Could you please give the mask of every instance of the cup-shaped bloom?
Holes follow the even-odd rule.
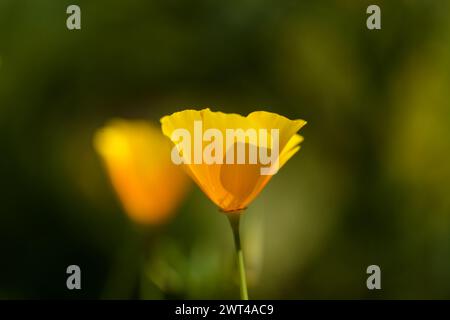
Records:
[[[296,133],[307,123],[303,120],[291,120],[278,114],[262,111],[252,112],[247,117],[236,114],[227,114],[220,112],[213,112],[209,109],[201,110],[186,110],[163,117],[161,121],[163,133],[170,138],[175,145],[172,151],[172,160],[178,164],[182,163],[191,177],[208,197],[224,212],[239,212],[246,208],[262,190],[271,178],[300,148],[303,137]]]
[[[113,186],[127,214],[136,222],[146,224],[159,224],[171,216],[184,197],[189,183],[189,179],[183,170],[172,163],[170,156],[171,144],[158,127],[144,121],[134,120],[135,121],[117,119],[111,121],[105,126],[97,131],[94,138],[94,147],[103,160]]]

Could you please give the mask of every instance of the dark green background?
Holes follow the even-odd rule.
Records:
[[[93,132],[112,117],[149,119],[157,122],[162,115],[190,107],[242,113],[263,109],[308,121],[302,150],[281,170],[246,213],[242,230],[249,274],[250,297],[255,298],[450,298],[450,18],[449,1],[309,1],[251,0],[229,1],[205,0],[98,1],[0,0],[0,298],[238,298],[232,239],[226,220],[199,190],[194,188],[172,223],[157,229],[142,230],[132,225],[121,209],[92,145]],[[82,291],[70,291],[65,288],[67,265],[78,264],[82,271]],[[382,267],[382,291],[369,291],[366,287],[366,268],[373,263]],[[371,31],[366,28],[367,5],[379,4],[382,14],[382,30]],[[82,30],[66,30],[67,5],[78,4],[82,12]],[[140,268],[140,252],[144,243],[152,258]],[[137,288],[139,270],[145,270],[139,295]]]

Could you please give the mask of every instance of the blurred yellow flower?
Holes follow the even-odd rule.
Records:
[[[271,174],[261,174],[261,169],[268,163],[262,163],[261,158],[254,162],[249,161],[252,147],[256,155],[268,153],[273,157],[275,152],[277,169],[285,164],[300,148],[303,137],[296,133],[307,123],[303,120],[290,120],[278,114],[262,111],[252,112],[246,117],[236,114],[227,114],[220,112],[213,112],[209,109],[202,110],[186,110],[163,117],[161,121],[163,133],[174,142],[183,161],[188,173],[208,197],[224,212],[240,211],[246,208],[262,190],[276,171]],[[274,129],[278,132],[276,153],[272,143],[267,143],[250,135],[234,139],[231,146],[224,146],[225,137],[228,143],[230,129],[247,133],[250,128],[254,132],[265,130],[270,132]],[[197,153],[198,143],[204,152],[220,139],[221,143],[216,145],[215,152],[220,151],[220,162],[202,161],[191,161],[191,155]],[[194,143],[186,145],[192,150],[179,150],[180,142],[179,128],[193,136]],[[241,146],[246,153],[246,161],[239,163],[239,161],[229,162],[226,155],[238,153]],[[267,140],[275,140],[273,136],[267,135]],[[199,132],[198,126],[206,133]],[[212,134],[206,135],[209,129]],[[208,146],[205,142],[212,141]],[[204,157],[204,153],[200,155]]]
[[[147,224],[156,224],[165,221],[175,210],[185,195],[190,180],[181,169],[172,163],[170,156],[171,143],[161,132],[159,128],[154,126],[147,122],[137,120],[133,121],[117,119],[110,121],[107,125],[96,132],[94,139],[94,145],[96,150],[102,158],[114,188],[127,214],[136,222]]]

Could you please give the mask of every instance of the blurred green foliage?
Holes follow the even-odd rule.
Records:
[[[302,150],[281,170],[247,212],[243,222],[243,238],[248,267],[250,296],[254,298],[450,298],[450,66],[450,2],[421,0],[377,1],[382,10],[382,30],[367,31],[365,10],[371,1],[293,1],[257,0],[225,1],[201,0],[102,1],[0,0],[0,195],[0,298],[238,298],[231,234],[226,220],[200,191],[194,190],[172,223],[149,230],[134,226],[125,216],[91,143],[94,131],[112,117],[141,118],[156,121],[162,116],[187,107],[211,107],[215,110],[245,114],[255,110],[267,110],[308,121]],[[82,291],[66,290],[66,266],[77,263],[82,269]],[[78,4],[82,12],[82,31],[70,31],[65,27],[67,5]],[[375,263],[382,269],[382,291],[366,290],[366,268]]]

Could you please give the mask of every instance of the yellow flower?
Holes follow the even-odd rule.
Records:
[[[144,121],[130,121],[118,119],[112,121],[95,133],[94,144],[96,150],[102,157],[113,186],[127,214],[135,221],[139,223],[152,224],[160,223],[167,219],[174,211],[184,196],[189,182],[187,177],[183,170],[172,163],[170,156],[171,144],[158,128]]]
[[[307,123],[303,120],[291,120],[277,114],[263,111],[252,112],[246,117],[236,114],[227,114],[220,112],[213,112],[209,109],[201,110],[186,110],[163,117],[161,121],[163,133],[173,141],[177,148],[175,154],[181,157],[189,175],[212,201],[225,212],[241,211],[247,207],[263,189],[276,171],[269,174],[261,174],[265,164],[260,158],[255,162],[250,162],[250,151],[252,147],[257,151],[255,155],[260,155],[262,151],[272,156],[276,153],[276,164],[280,168],[299,150],[303,137],[296,133]],[[259,132],[265,130],[269,133],[265,143],[264,139],[253,139],[249,136],[235,138],[231,147],[225,143],[226,138],[230,129],[236,130],[241,129],[246,131],[250,129]],[[218,138],[223,145],[218,144],[216,148],[212,154],[219,152],[219,161],[223,154],[223,161],[210,162],[195,158],[198,147],[195,142],[200,143],[201,152],[207,152],[209,141],[217,142]],[[228,162],[227,156],[231,153],[234,158],[242,145],[245,151],[245,163]],[[180,136],[178,128],[193,136],[194,143],[185,144],[186,148],[181,150]],[[205,133],[212,128],[213,135],[198,137],[204,132],[198,132],[197,123],[201,123],[201,128]],[[278,129],[278,149],[274,148],[275,137],[270,135],[272,129]],[[200,154],[204,158],[204,153]]]

